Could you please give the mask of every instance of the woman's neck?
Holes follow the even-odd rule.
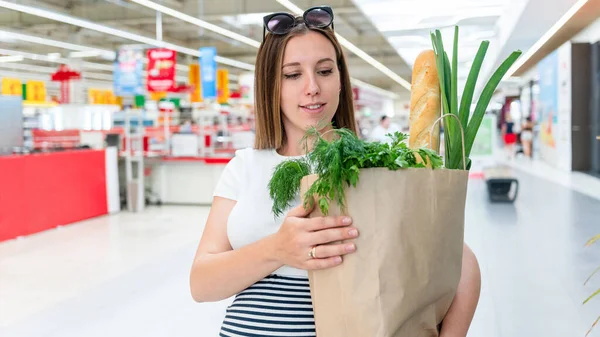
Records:
[[[300,156],[304,155],[312,150],[312,146],[313,140],[309,138],[308,141],[303,141],[306,131],[297,129],[299,130],[286,130],[286,139],[285,143],[282,148],[277,150],[280,155],[285,156]],[[328,126],[319,131],[322,136],[327,140],[331,140],[333,136],[333,132],[327,132],[333,129],[331,126]]]

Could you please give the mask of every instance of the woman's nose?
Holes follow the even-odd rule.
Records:
[[[306,76],[305,91],[306,95],[311,96],[312,96],[316,95],[320,93],[320,88],[318,84],[314,75],[310,76]]]

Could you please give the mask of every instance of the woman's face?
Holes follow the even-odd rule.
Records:
[[[341,86],[340,75],[337,64],[335,50],[331,42],[324,36],[317,32],[311,32],[291,38],[287,44],[284,52],[281,85],[281,109],[283,113],[283,123],[288,137],[302,136],[308,127],[331,122],[338,106]]]

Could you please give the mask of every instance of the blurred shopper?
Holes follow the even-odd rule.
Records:
[[[380,120],[379,124],[375,127],[373,129],[370,136],[370,141],[378,141],[384,143],[391,143],[391,138],[385,135],[394,133],[400,131],[400,128],[396,124],[392,123],[390,119],[387,115],[383,115]]]
[[[192,297],[199,302],[223,300],[235,296],[223,322],[220,336],[316,336],[307,270],[331,268],[342,263],[342,256],[354,252],[354,245],[335,243],[356,237],[360,234],[352,225],[352,219],[343,217],[327,217],[307,218],[311,210],[303,208],[298,197],[297,207],[290,209],[285,217],[275,218],[271,210],[272,206],[267,187],[275,166],[284,160],[305,155],[301,142],[307,126],[319,126],[321,133],[332,128],[331,124],[320,128],[322,121],[332,121],[333,127],[346,128],[356,132],[350,78],[343,51],[333,32],[333,13],[329,7],[316,7],[308,10],[303,19],[284,13],[277,13],[265,17],[265,28],[268,32],[258,52],[256,64],[256,136],[255,147],[238,151],[232,161],[227,165],[214,193],[214,201],[191,269],[190,282]],[[476,258],[465,245],[462,274],[457,294],[442,326],[442,336],[465,337],[479,298],[480,276]]]
[[[523,148],[524,155],[527,157],[531,157],[532,155],[532,151],[533,129],[533,124],[531,118],[532,117],[527,117],[525,122],[522,127],[521,135],[520,137]]]
[[[507,157],[510,159],[514,158],[515,154],[515,145],[517,138],[514,128],[515,128],[515,124],[512,120],[510,113],[507,113],[501,131],[504,142],[504,148],[507,154]]]

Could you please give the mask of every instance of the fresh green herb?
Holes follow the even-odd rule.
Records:
[[[293,200],[299,189],[301,180],[305,176],[310,174],[310,169],[308,166],[307,162],[301,159],[297,159],[293,160],[288,160],[280,163],[276,168],[273,176],[269,183],[270,198],[274,200],[273,211],[277,217],[283,215],[283,210],[290,206],[290,201]]]
[[[425,163],[429,163],[431,168],[436,169],[443,166],[442,158],[434,151],[426,148],[416,149],[410,149],[406,143],[407,135],[398,132],[386,135],[391,138],[391,143],[371,142],[366,142],[360,139],[351,131],[347,129],[334,129],[327,132],[334,132],[334,138],[330,142],[313,127],[308,130],[303,141],[313,140],[312,150],[304,158],[285,161],[277,166],[269,184],[269,192],[273,202],[273,212],[275,216],[280,216],[295,198],[300,187],[300,182],[303,176],[316,173],[318,177],[305,194],[304,199],[306,207],[317,201],[319,208],[324,215],[328,215],[330,203],[334,200],[345,212],[345,196],[344,189],[351,186],[356,187],[361,169],[372,168],[387,168],[392,171],[407,168],[426,168]]]
[[[467,79],[462,96],[461,103],[459,109],[458,100],[457,73],[459,29],[457,25],[454,32],[453,61],[451,66],[446,52],[444,48],[441,32],[437,30],[431,34],[432,45],[435,53],[440,85],[442,100],[443,114],[453,114],[458,117],[465,133],[465,155],[467,159],[466,168],[470,168],[470,161],[469,157],[475,138],[493,94],[502,79],[521,54],[520,50],[514,51],[493,74],[485,86],[471,117],[470,114],[471,105],[479,73],[489,45],[489,41],[483,41],[475,58]],[[445,162],[446,169],[463,169],[462,150],[460,127],[457,120],[450,118],[444,120]]]

